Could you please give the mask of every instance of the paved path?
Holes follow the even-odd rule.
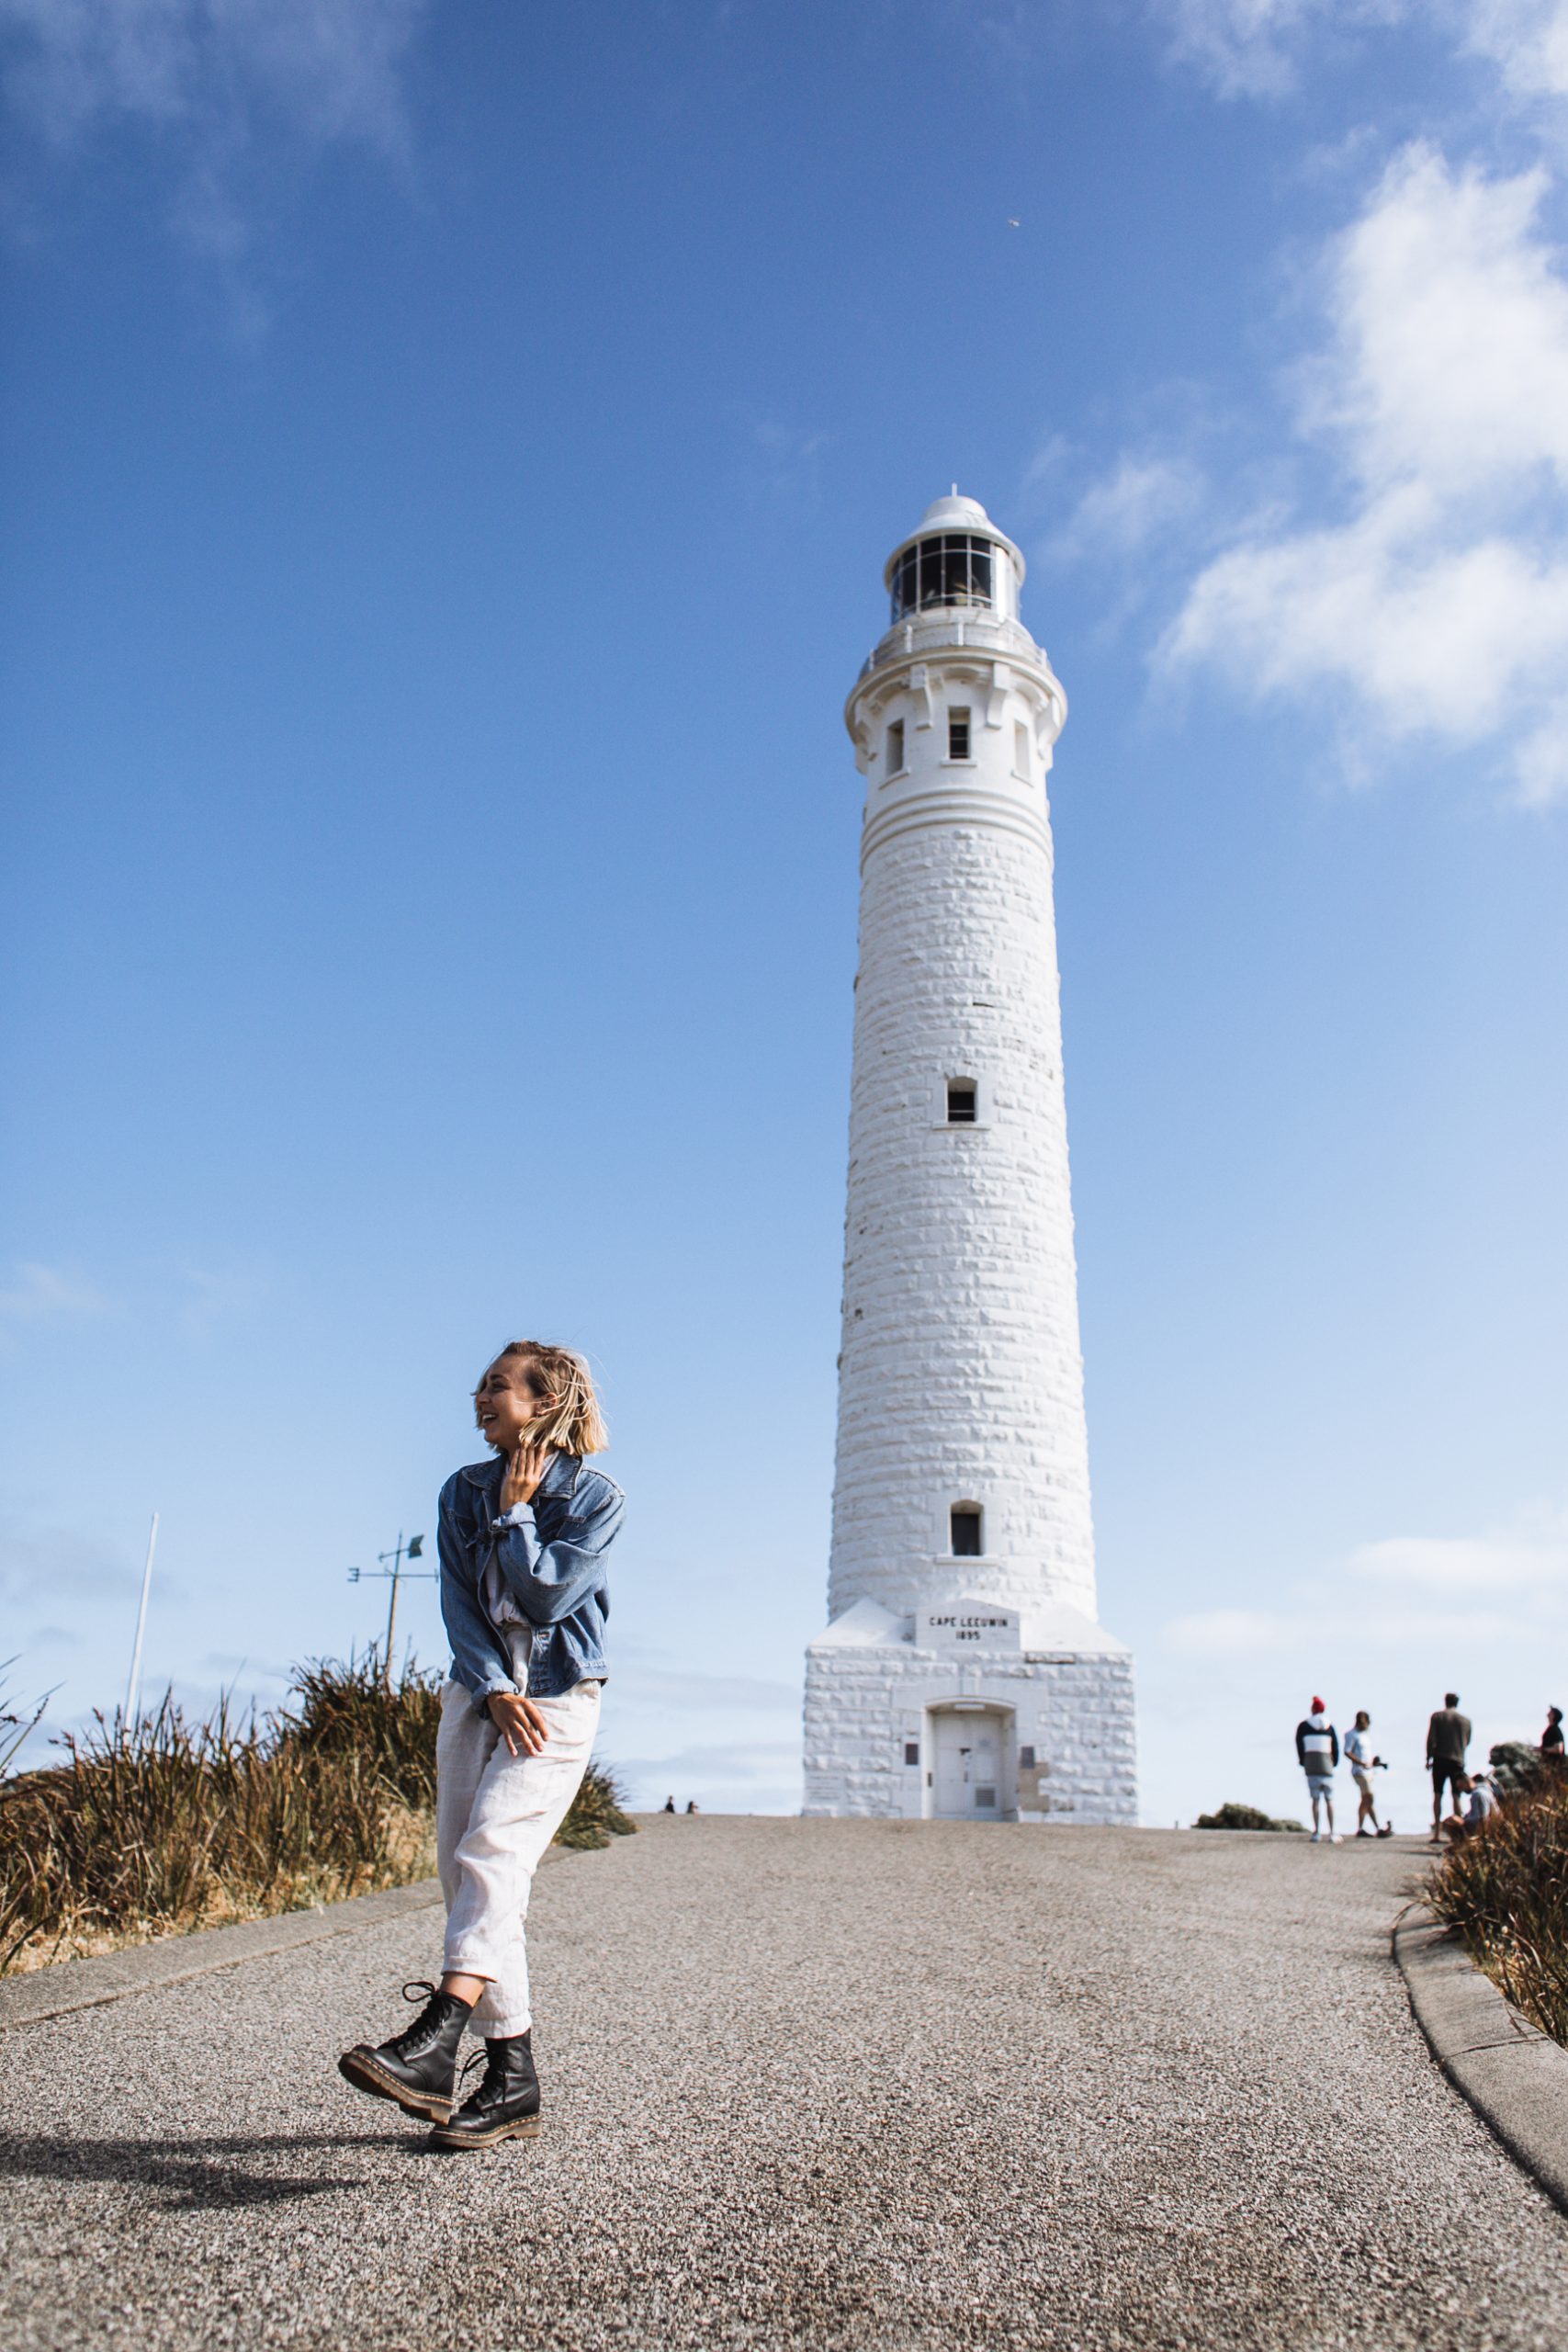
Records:
[[[400,1983],[431,1970],[434,1918],[418,1915],[0,2036],[5,2120],[0,2338],[11,2352],[227,2346],[512,2352],[797,2346],[871,2352],[976,2352],[988,2346],[1483,2352],[1560,2346],[1568,2328],[1568,2222],[1522,2177],[1432,2065],[1388,1956],[1388,1925],[1420,1869],[1411,1850],[1266,1837],[722,1818],[654,1819],[638,1837],[549,1870],[537,1884],[534,1936],[547,2122],[543,2139],[458,2159],[424,2155],[416,2129],[352,2094],[333,2069],[341,2044],[400,2021]]]

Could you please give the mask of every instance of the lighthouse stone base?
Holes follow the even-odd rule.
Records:
[[[1032,1617],[980,1599],[921,1607],[902,1617],[867,1599],[846,1611],[807,1650],[805,1711],[805,1815],[1130,1825],[1136,1821],[1135,1736],[1131,1653],[1079,1611],[1058,1603]]]

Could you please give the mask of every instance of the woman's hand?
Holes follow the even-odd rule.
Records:
[[[537,1707],[526,1697],[513,1692],[495,1692],[487,1701],[488,1710],[510,1753],[515,1757],[541,1753],[547,1736],[545,1721]]]
[[[503,1514],[518,1505],[530,1502],[540,1482],[547,1461],[547,1449],[520,1442],[509,1456],[500,1493],[500,1510]]]

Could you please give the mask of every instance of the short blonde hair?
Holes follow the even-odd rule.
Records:
[[[535,1445],[579,1456],[604,1451],[609,1442],[608,1433],[586,1363],[579,1354],[558,1344],[525,1340],[507,1342],[492,1362],[513,1361],[525,1372],[535,1395],[554,1401],[528,1425],[529,1442]]]

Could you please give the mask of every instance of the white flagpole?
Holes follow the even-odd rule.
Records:
[[[141,1592],[134,1643],[122,1720],[124,1731],[129,1732],[138,1699],[144,1634],[152,1572],[159,1523],[159,1514],[154,1510],[152,1519]]]

